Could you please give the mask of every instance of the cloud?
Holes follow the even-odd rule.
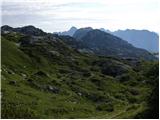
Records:
[[[24,25],[28,24],[32,24],[38,26],[48,31],[55,31],[64,30],[74,25],[80,27],[90,26],[98,28],[103,27],[109,28],[110,30],[119,29],[132,28],[143,29],[145,28],[153,30],[156,30],[160,27],[157,27],[159,19],[158,14],[158,0],[91,0],[35,0],[4,0],[2,3],[2,24],[8,24],[14,26]]]

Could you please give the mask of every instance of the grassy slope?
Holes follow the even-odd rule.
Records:
[[[61,43],[62,46],[59,48],[55,47],[61,44],[58,43],[53,45],[47,43],[47,49],[42,41],[41,45],[21,47],[17,46],[15,42],[7,40],[2,37],[2,118],[133,118],[136,114],[145,109],[145,100],[149,93],[150,89],[148,85],[142,83],[141,76],[132,70],[132,68],[118,61],[111,58],[102,58],[94,56],[81,54],[74,51]],[[128,71],[125,75],[127,74],[131,76],[127,81],[121,82],[118,81],[118,78],[110,76],[104,75],[101,72],[101,68],[98,64],[92,65],[94,61],[109,61],[112,60],[114,65],[121,63],[122,65],[127,67]],[[59,93],[54,93],[45,87],[49,85],[53,86],[59,89]],[[59,51],[60,56],[52,56],[46,51],[50,50]],[[37,74],[40,70],[42,74]],[[13,81],[17,83],[12,84]]]

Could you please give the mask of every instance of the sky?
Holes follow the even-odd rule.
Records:
[[[1,13],[2,18],[0,23],[3,25],[9,25],[13,27],[18,27],[28,25],[33,25],[37,27],[42,29],[47,32],[52,32],[65,31],[69,29],[70,27],[74,26],[78,28],[84,27],[103,28],[113,31],[120,29],[124,30],[125,29],[146,29],[157,32],[160,27],[158,23],[160,20],[160,16],[158,13],[159,5],[159,0],[3,0],[1,3],[2,8]]]

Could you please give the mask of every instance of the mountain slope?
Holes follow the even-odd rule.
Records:
[[[113,56],[124,58],[139,58],[151,60],[157,59],[155,57],[145,50],[136,48],[127,42],[117,37],[99,30],[83,29],[81,29],[79,33],[78,30],[77,30],[73,36],[74,37],[82,42],[95,53],[98,55],[102,55]]]
[[[70,39],[72,38],[61,37],[57,37],[50,34],[34,36],[36,35],[30,35],[18,32],[10,32],[5,33],[3,30],[2,35],[2,73],[1,77],[2,87],[1,91],[2,95],[2,105],[1,103],[2,118],[36,118],[34,119],[43,118],[91,118],[132,118],[146,109],[147,105],[147,98],[152,90],[152,86],[149,84],[153,82],[153,75],[148,76],[144,74],[144,70],[148,70],[150,70],[148,66],[157,65],[153,62],[147,62],[147,68],[144,69],[145,62],[136,61],[136,64],[132,64],[130,61],[108,57],[102,57],[91,54],[86,54],[79,52],[66,44],[63,39]],[[156,73],[155,76],[159,76]]]

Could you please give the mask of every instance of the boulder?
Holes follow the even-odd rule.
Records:
[[[77,94],[80,96],[82,96],[82,93],[78,92]]]
[[[54,56],[58,56],[56,57],[60,56],[60,53],[56,51],[48,51]]]
[[[23,73],[21,73],[21,76],[25,78],[26,76],[27,78],[27,75]]]
[[[60,92],[59,88],[58,88],[54,86],[48,85],[47,87],[48,91],[50,91],[57,94]]]

